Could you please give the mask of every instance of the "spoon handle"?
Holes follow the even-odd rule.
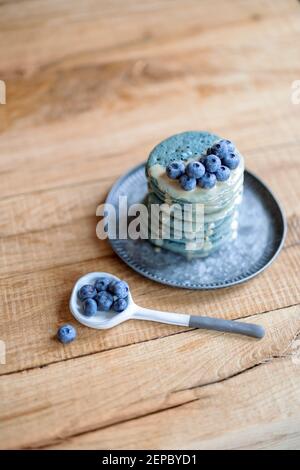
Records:
[[[261,325],[253,324],[242,322],[206,317],[190,316],[189,327],[213,330],[238,334],[260,339],[264,337],[265,333],[265,329]]]
[[[261,339],[265,334],[265,329],[259,325],[229,320],[215,318],[204,316],[193,316],[184,314],[170,313],[138,307],[133,316],[134,319],[153,321],[157,322],[202,329],[212,330],[224,332],[234,333]]]

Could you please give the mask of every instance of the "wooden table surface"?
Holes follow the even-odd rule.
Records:
[[[300,3],[295,0],[148,0],[116,0],[10,1],[0,1],[0,78],[7,86],[6,105],[0,105],[0,337],[6,343],[6,364],[0,365],[0,448],[181,449],[187,448],[248,449],[300,448],[300,355],[299,351],[300,313],[300,106],[292,102],[292,82],[300,78]],[[198,292],[175,289],[152,282],[131,271],[112,251],[107,242],[96,239],[96,208],[117,178],[132,167],[145,160],[152,146],[173,133],[191,129],[205,129],[234,140],[246,158],[248,168],[262,177],[280,199],[286,211],[289,228],[286,244],[278,260],[264,273],[244,285],[225,290]],[[128,280],[137,303],[152,308],[254,321],[267,327],[266,339],[258,341],[236,336],[144,322],[129,322],[105,333],[78,326],[78,340],[65,347],[53,339],[59,325],[72,320],[67,303],[76,278],[90,271],[108,271]]]

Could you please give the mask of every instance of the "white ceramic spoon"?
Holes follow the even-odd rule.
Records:
[[[94,284],[97,278],[102,277],[109,277],[113,280],[120,280],[117,277],[107,273],[96,272],[87,274],[78,280],[74,287],[70,301],[70,310],[74,317],[81,323],[89,327],[99,329],[108,329],[113,327],[130,319],[145,320],[188,327],[212,330],[239,334],[257,338],[263,338],[265,334],[264,328],[259,325],[202,316],[193,316],[185,314],[170,313],[148,309],[137,306],[134,302],[130,293],[128,297],[128,307],[122,313],[98,311],[96,315],[92,317],[88,317],[82,314],[82,304],[78,298],[78,292],[81,287],[87,284]]]

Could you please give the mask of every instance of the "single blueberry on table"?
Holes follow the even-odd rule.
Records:
[[[201,178],[197,180],[197,184],[202,188],[205,189],[209,189],[213,188],[216,184],[216,178],[215,174],[211,173],[205,173],[205,175]]]
[[[86,300],[88,298],[93,298],[97,293],[97,292],[94,286],[90,285],[85,285],[79,290],[78,295],[79,299],[82,301]]]
[[[98,292],[106,291],[107,290],[109,285],[111,281],[111,278],[107,277],[100,277],[102,278],[98,278],[95,283],[95,287]]]
[[[222,161],[223,165],[227,166],[230,170],[235,170],[239,165],[240,161],[240,157],[239,155],[234,153],[231,153],[222,159]]]
[[[57,336],[58,339],[61,343],[66,344],[67,344],[71,342],[75,339],[77,335],[77,331],[76,330],[72,325],[67,324],[62,326],[58,329]]]
[[[95,298],[96,304],[98,308],[98,310],[103,311],[109,311],[113,304],[114,299],[113,298],[112,294],[108,293],[110,292],[103,291],[99,293],[98,293]]]
[[[113,303],[113,307],[114,311],[119,313],[123,311],[127,308],[128,304],[128,299],[126,298],[120,298],[122,299],[118,299]]]
[[[219,168],[219,169],[215,174],[218,181],[224,182],[224,181],[228,180],[231,174],[230,169],[227,167],[223,165]]]
[[[88,317],[94,316],[97,312],[97,304],[96,300],[89,298],[85,300],[83,304],[83,314]]]
[[[186,175],[192,178],[197,178],[195,179],[201,178],[204,174],[205,173],[205,169],[204,165],[200,162],[196,161],[189,162],[185,170]]]
[[[174,161],[169,164],[166,169],[166,172],[169,178],[173,179],[177,179],[182,175],[184,174],[185,170],[185,166],[183,162],[179,161]]]
[[[129,292],[129,288],[127,283],[123,281],[117,281],[113,283],[113,284],[110,288],[110,292],[112,292],[112,294],[118,298],[125,298],[127,297]]]
[[[189,177],[189,176],[185,174],[180,177],[180,184],[183,190],[184,189],[186,191],[190,191],[196,188],[196,179],[194,178]]]
[[[212,154],[205,156],[203,159],[203,163],[208,173],[215,173],[219,169],[221,165],[221,161],[219,157],[218,156],[214,154]]]

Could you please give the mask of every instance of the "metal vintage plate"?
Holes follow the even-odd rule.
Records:
[[[203,290],[229,287],[246,281],[257,275],[269,266],[275,259],[283,247],[286,231],[286,223],[282,209],[271,192],[266,185],[250,172],[245,171],[245,178],[243,202],[240,207],[240,225],[237,239],[208,257],[190,260],[163,249],[159,249],[146,240],[116,239],[110,239],[111,246],[118,256],[133,269],[144,276],[160,283],[182,288]],[[142,202],[147,194],[147,181],[145,175],[145,165],[141,164],[130,171],[118,180],[110,191],[106,202],[117,206],[119,196],[127,196],[129,205]]]

